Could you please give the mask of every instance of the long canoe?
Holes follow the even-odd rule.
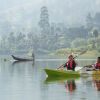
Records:
[[[44,69],[44,70],[46,73],[48,77],[70,77],[68,78],[72,77],[70,78],[76,78],[81,76],[88,75],[89,76],[90,75],[95,76],[96,75],[100,76],[100,70],[87,71],[84,73],[85,72],[81,73],[77,71],[69,71],[63,70],[49,69]]]
[[[16,57],[13,55],[11,55],[14,60],[19,61],[33,61],[35,59],[29,59]]]

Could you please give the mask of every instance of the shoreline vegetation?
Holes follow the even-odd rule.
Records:
[[[96,59],[98,57],[98,53],[100,56],[100,53],[99,53],[95,51],[87,51],[86,53],[78,57],[80,58],[84,58],[91,59],[89,58],[93,59]],[[56,52],[50,54],[53,55],[58,56],[62,58],[67,58],[69,54],[70,55],[72,53],[68,53],[64,54],[66,53],[61,53],[59,54]],[[75,55],[74,53],[73,55]]]
[[[85,40],[80,41],[81,39],[76,40],[78,41],[78,42],[74,44],[74,46],[73,46],[70,48],[66,48],[58,49],[51,53],[51,55],[55,55],[66,58],[66,56],[67,58],[69,54],[71,54],[75,55],[79,54],[83,51],[87,51],[85,53],[79,56],[79,58],[98,58],[96,57],[100,56],[100,36],[98,36],[93,38],[87,39],[83,39]],[[81,44],[79,45],[75,46],[75,44]],[[83,43],[86,42],[86,44]]]
[[[74,56],[77,55],[82,52],[82,51],[82,47],[72,49],[68,48],[59,49],[49,55],[51,55],[60,56],[58,57],[65,58],[69,56],[67,55],[73,54]],[[81,58],[93,58],[96,59],[99,55],[100,57],[100,52],[99,52],[96,50],[88,50],[83,54],[78,57]],[[84,51],[84,46],[83,49]],[[81,48],[80,50],[79,48],[80,48]]]

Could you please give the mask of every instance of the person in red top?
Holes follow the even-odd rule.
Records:
[[[97,57],[97,61],[96,64],[88,65],[84,67],[90,67],[88,68],[95,67],[94,71],[96,69],[100,70],[100,57]]]
[[[67,70],[71,70],[75,71],[75,68],[77,64],[74,59],[74,56],[73,55],[69,55],[68,59],[70,60],[66,63],[65,64],[63,67],[67,67]]]
[[[97,63],[95,65],[95,69],[99,69],[100,71],[100,57],[97,58]]]

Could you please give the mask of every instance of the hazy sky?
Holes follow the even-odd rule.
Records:
[[[51,0],[51,1],[50,0],[0,0],[0,10],[5,10],[5,9],[11,8],[16,6],[20,6],[27,3],[36,3],[37,4],[37,3],[40,3],[43,4],[44,3],[44,5],[48,3],[49,4],[49,3],[52,3],[53,1],[57,1],[57,0]],[[59,1],[59,0],[58,1]]]
[[[8,16],[8,14],[2,15],[2,13],[1,12],[3,12],[7,10],[9,11],[9,8],[11,8],[13,10],[13,15],[11,15],[15,17],[16,14],[19,14],[21,12],[21,9],[18,8],[25,8],[25,12],[24,13],[26,13],[26,16],[29,12],[32,11],[32,13],[33,15],[30,16],[33,16],[34,15],[34,17],[39,17],[40,14],[40,8],[43,6],[44,6],[44,5],[48,7],[48,10],[49,10],[49,15],[50,15],[50,17],[52,19],[52,21],[61,21],[61,22],[65,22],[65,21],[68,22],[68,21],[71,22],[71,20],[74,22],[75,21],[77,22],[77,21],[82,21],[82,20],[85,20],[86,15],[90,12],[92,12],[93,15],[95,13],[99,11],[100,11],[99,9],[100,9],[100,0],[0,0],[0,12],[2,16],[10,17]],[[14,9],[14,8],[17,8],[17,9]],[[18,11],[17,9],[19,9]],[[29,5],[27,6],[27,5]],[[22,7],[22,6],[24,6]],[[10,12],[9,12],[10,13]],[[20,15],[21,16],[21,15]],[[74,16],[74,17],[73,17]],[[84,19],[83,18],[84,18]],[[78,19],[78,20],[77,20]]]
[[[86,15],[87,17],[88,13],[91,13],[93,17],[96,14],[94,13],[100,12],[100,0],[0,0],[0,21],[1,29],[0,27],[1,32],[2,32],[6,33],[6,29],[8,32],[7,25],[12,25],[20,29],[21,28],[25,26],[26,27],[37,27],[40,20],[41,8],[42,6],[46,6],[48,10],[49,18],[49,22],[52,23],[63,23],[67,26],[85,25],[86,23]]]
[[[22,4],[29,3],[36,3],[37,4],[38,3],[42,5],[43,3],[44,5],[55,4],[56,6],[56,2],[58,4],[64,4],[62,5],[68,4],[68,6],[76,2],[78,5],[78,3],[82,5],[83,5],[83,1],[83,0],[0,0],[0,10],[4,10],[9,8],[13,8],[12,7],[20,5],[21,7]],[[100,2],[100,0],[84,0],[86,4],[88,5],[93,3],[93,1],[97,4],[99,4]],[[80,3],[81,1],[82,3]]]
[[[24,3],[32,2],[33,0],[0,0],[0,10],[5,10],[9,8],[12,8],[12,7],[18,6],[24,4]],[[37,0],[34,0],[36,2]],[[38,1],[39,1],[39,0]]]

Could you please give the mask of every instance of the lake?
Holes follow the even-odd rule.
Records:
[[[64,59],[53,59],[55,58],[49,59],[43,57],[39,58],[36,59],[35,62],[24,62],[14,63],[12,60],[4,61],[4,57],[0,57],[0,99],[3,100],[100,100],[100,78],[98,77],[87,77],[76,79],[70,80],[72,79],[59,81],[51,82],[45,82],[46,78],[46,74],[43,69],[44,68],[52,68],[54,69],[63,64],[66,60]],[[79,64],[79,66],[85,66],[83,65],[93,64],[95,61],[95,59],[82,59],[77,61]]]

